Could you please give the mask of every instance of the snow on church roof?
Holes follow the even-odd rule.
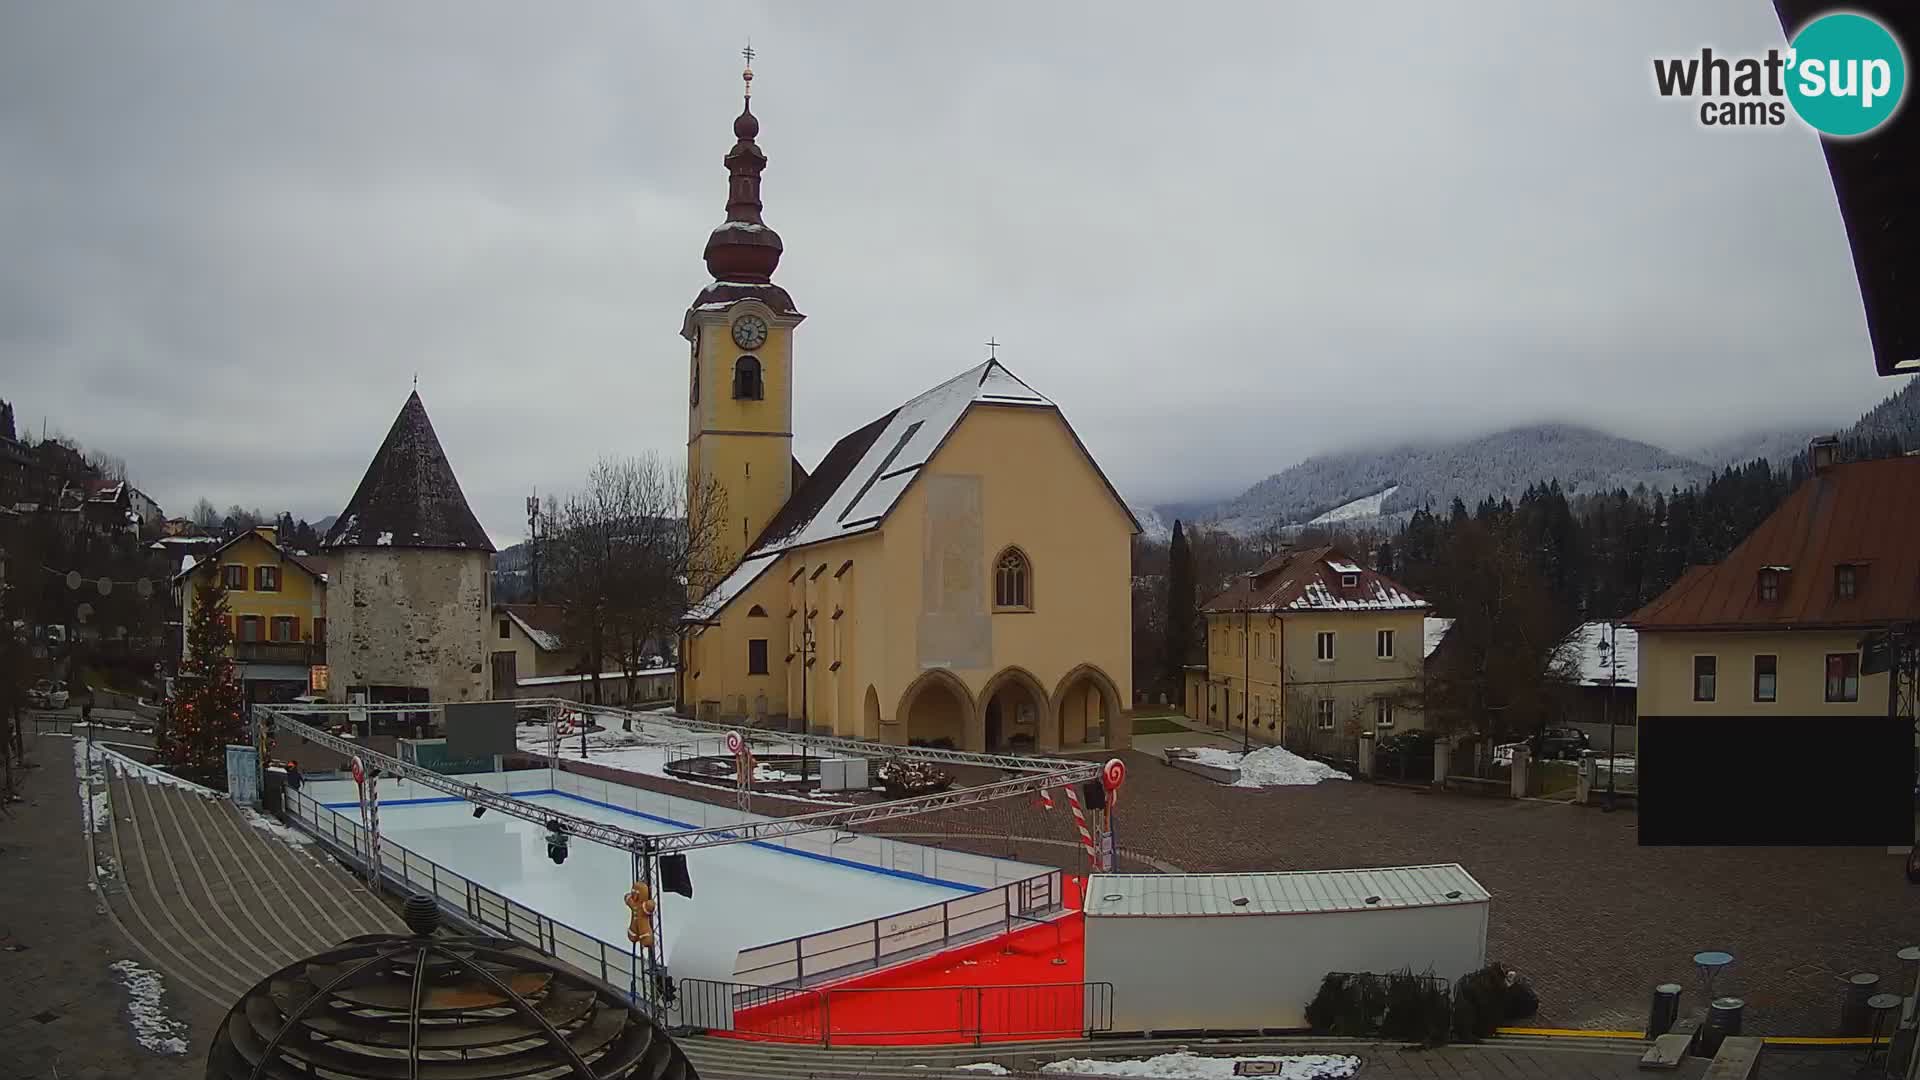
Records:
[[[843,439],[762,536],[755,553],[779,551],[866,531],[876,527],[917,473],[949,435],[967,409],[976,402],[1052,408],[1055,404],[1014,376],[993,359],[972,368],[905,403],[888,416],[876,432],[878,421]],[[865,447],[849,467],[829,471],[829,462],[851,441],[865,436]]]
[[[840,440],[796,490],[754,544],[747,558],[685,617],[694,623],[710,619],[763,574],[780,552],[877,529],[922,467],[927,463],[974,404],[1058,409],[1053,401],[1021,381],[996,360],[989,359],[936,386]]]

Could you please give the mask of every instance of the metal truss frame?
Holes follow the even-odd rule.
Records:
[[[641,834],[561,811],[536,808],[511,796],[462,782],[313,727],[297,717],[340,714],[346,707],[298,707],[255,705],[255,710],[273,719],[276,727],[343,755],[356,756],[385,775],[409,779],[471,803],[544,826],[557,822],[570,835],[645,855],[755,842],[884,821],[995,801],[1097,779],[1102,766],[1098,763],[933,750],[943,757],[927,757],[925,748],[898,748],[915,760],[980,765],[998,761],[1018,761],[1024,774],[1004,781],[882,803],[838,808],[803,815],[664,834]],[[806,736],[816,746],[824,741],[860,754],[895,753],[895,747],[831,737]],[[366,706],[370,710],[401,712],[425,711],[419,706]],[[700,729],[723,732],[737,729],[701,722]],[[552,704],[551,699],[528,699],[530,705]],[[687,725],[679,717],[665,719],[668,723]],[[660,715],[633,713],[635,717]]]

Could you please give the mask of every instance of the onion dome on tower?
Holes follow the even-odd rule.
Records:
[[[762,220],[761,177],[768,160],[755,141],[760,123],[751,111],[752,49],[743,50],[749,62],[743,73],[745,91],[742,112],[733,123],[736,142],[724,160],[730,177],[726,220],[712,232],[704,250],[704,261],[714,280],[696,298],[695,307],[720,306],[751,297],[760,300],[779,313],[798,314],[787,292],[770,281],[784,249],[780,236]]]

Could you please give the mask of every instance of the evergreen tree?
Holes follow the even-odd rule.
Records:
[[[12,405],[8,402],[0,401],[0,440],[11,441],[17,441],[14,411]]]
[[[246,744],[249,740],[244,726],[242,689],[229,651],[233,640],[226,591],[218,579],[197,588],[195,606],[188,629],[188,654],[181,666],[175,693],[163,713],[164,759],[171,768],[205,770],[221,767],[227,744]]]
[[[1383,540],[1377,549],[1374,568],[1377,573],[1391,578],[1395,577],[1395,553],[1391,540]]]
[[[1189,662],[1195,636],[1197,617],[1196,585],[1192,554],[1182,522],[1175,520],[1169,549],[1167,578],[1168,586],[1165,660],[1169,680],[1175,687],[1184,686],[1183,667]]]

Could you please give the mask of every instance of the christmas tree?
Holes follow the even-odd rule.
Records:
[[[168,703],[163,720],[166,764],[175,769],[212,770],[223,768],[227,744],[248,744],[243,715],[243,694],[230,653],[232,639],[226,591],[217,578],[210,584],[198,586],[195,605],[188,630],[187,656],[181,666],[174,696]]]

